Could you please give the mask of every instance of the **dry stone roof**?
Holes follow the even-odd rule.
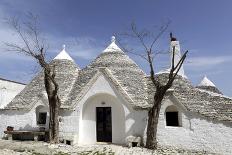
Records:
[[[232,98],[225,96],[221,94],[210,92],[212,91],[204,90],[200,89],[193,86],[189,80],[181,76],[177,76],[177,77],[174,81],[172,88],[170,88],[174,91],[172,93],[188,111],[201,114],[202,115],[209,118],[221,121],[227,121],[232,122]],[[159,74],[157,75],[159,79],[162,83],[166,83],[168,76],[168,74],[164,73],[163,74]],[[149,99],[152,101],[152,98]]]
[[[43,71],[41,71],[21,92],[4,108],[7,109],[28,109],[32,108],[35,103],[44,98],[40,97],[43,96],[47,93],[45,93],[45,89],[43,81],[44,81]],[[62,102],[66,101],[67,96],[69,93],[75,80],[78,75],[78,71],[79,69],[73,61],[65,59],[59,60],[55,59],[49,64],[51,65],[55,65],[56,79],[59,85],[59,93],[61,101]]]
[[[103,74],[107,78],[122,97],[134,108],[150,108],[153,101],[153,95],[155,92],[155,88],[150,79],[139,67],[136,63],[127,56],[115,43],[115,39],[112,38],[112,42],[100,55],[84,68],[80,70],[71,58],[67,59],[63,57],[58,59],[54,59],[51,63],[51,65],[56,65],[57,80],[60,85],[59,95],[61,96],[61,108],[69,109],[73,109],[95,81],[99,75]],[[204,116],[223,121],[228,121],[232,122],[232,99],[223,95],[194,87],[189,81],[188,79],[178,75],[172,86],[173,91],[172,93],[180,102],[188,110],[195,113],[198,113]],[[6,109],[30,109],[37,101],[41,99],[41,96],[45,97],[45,91],[43,81],[43,72],[41,72],[26,86],[24,90],[15,97],[11,103],[7,105]],[[162,73],[157,75],[161,83],[164,83],[167,79],[167,73]]]
[[[147,101],[147,96],[146,82],[145,78],[146,76],[144,72],[140,69],[136,63],[132,60],[113,42],[100,54],[100,55],[87,66],[81,70],[77,79],[76,80],[72,90],[69,96],[70,96],[66,103],[66,106],[72,105],[79,102],[78,101],[84,93],[84,89],[89,89],[84,86],[89,86],[88,84],[95,75],[100,71],[111,80],[118,91],[126,98],[128,102],[132,104],[134,107],[147,108],[149,105]]]
[[[216,93],[221,94],[223,93],[219,91],[219,90],[212,81],[211,81],[205,76],[198,86],[196,87],[203,90],[205,90]]]

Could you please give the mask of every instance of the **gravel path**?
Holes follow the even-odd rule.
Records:
[[[144,148],[137,147],[131,148],[110,144],[100,144],[96,145],[80,146],[72,146],[61,144],[55,145],[51,145],[47,143],[43,142],[25,141],[18,141],[0,140],[0,155],[183,155],[181,154],[188,155],[203,155],[207,154],[210,155],[209,153],[203,152],[177,149],[169,148],[158,148],[158,150],[154,151]]]

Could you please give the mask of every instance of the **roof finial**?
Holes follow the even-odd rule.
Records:
[[[172,31],[170,34],[170,40],[173,41],[177,41],[177,38],[173,37]]]
[[[112,36],[111,38],[111,42],[114,43],[115,43],[116,39],[115,36]]]
[[[63,49],[64,51],[65,49],[65,44],[62,45]]]

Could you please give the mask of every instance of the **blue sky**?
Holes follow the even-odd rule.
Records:
[[[37,65],[29,58],[13,53],[6,52],[3,42],[20,42],[10,28],[5,22],[5,18],[16,16],[23,17],[28,11],[39,16],[40,27],[50,46],[49,52],[49,56],[53,57],[58,54],[61,49],[62,44],[66,44],[66,49],[80,67],[84,67],[102,51],[110,42],[110,38],[113,34],[126,31],[131,22],[135,21],[140,28],[149,28],[160,25],[167,20],[171,20],[171,24],[166,34],[160,38],[158,49],[169,49],[169,38],[168,34],[171,30],[181,43],[182,50],[189,50],[189,55],[184,65],[187,76],[196,86],[206,74],[225,95],[232,96],[232,81],[231,83],[232,72],[231,68],[232,64],[232,16],[232,1],[228,0],[219,1],[217,0],[157,0],[119,0],[115,1],[111,0],[33,0],[0,0],[0,77],[23,82],[28,82],[38,70]],[[169,65],[169,55],[157,57],[155,61],[158,70],[165,68]],[[128,54],[134,60],[147,72],[148,70],[147,64],[138,57]],[[140,48],[135,45],[134,48]]]

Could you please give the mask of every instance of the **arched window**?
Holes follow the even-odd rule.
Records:
[[[177,107],[173,105],[169,106],[168,106],[165,111],[166,122],[166,126],[181,126],[180,119],[180,113],[178,111]]]
[[[47,121],[47,108],[45,106],[39,105],[41,106],[36,107],[36,120],[38,125],[45,125]]]

